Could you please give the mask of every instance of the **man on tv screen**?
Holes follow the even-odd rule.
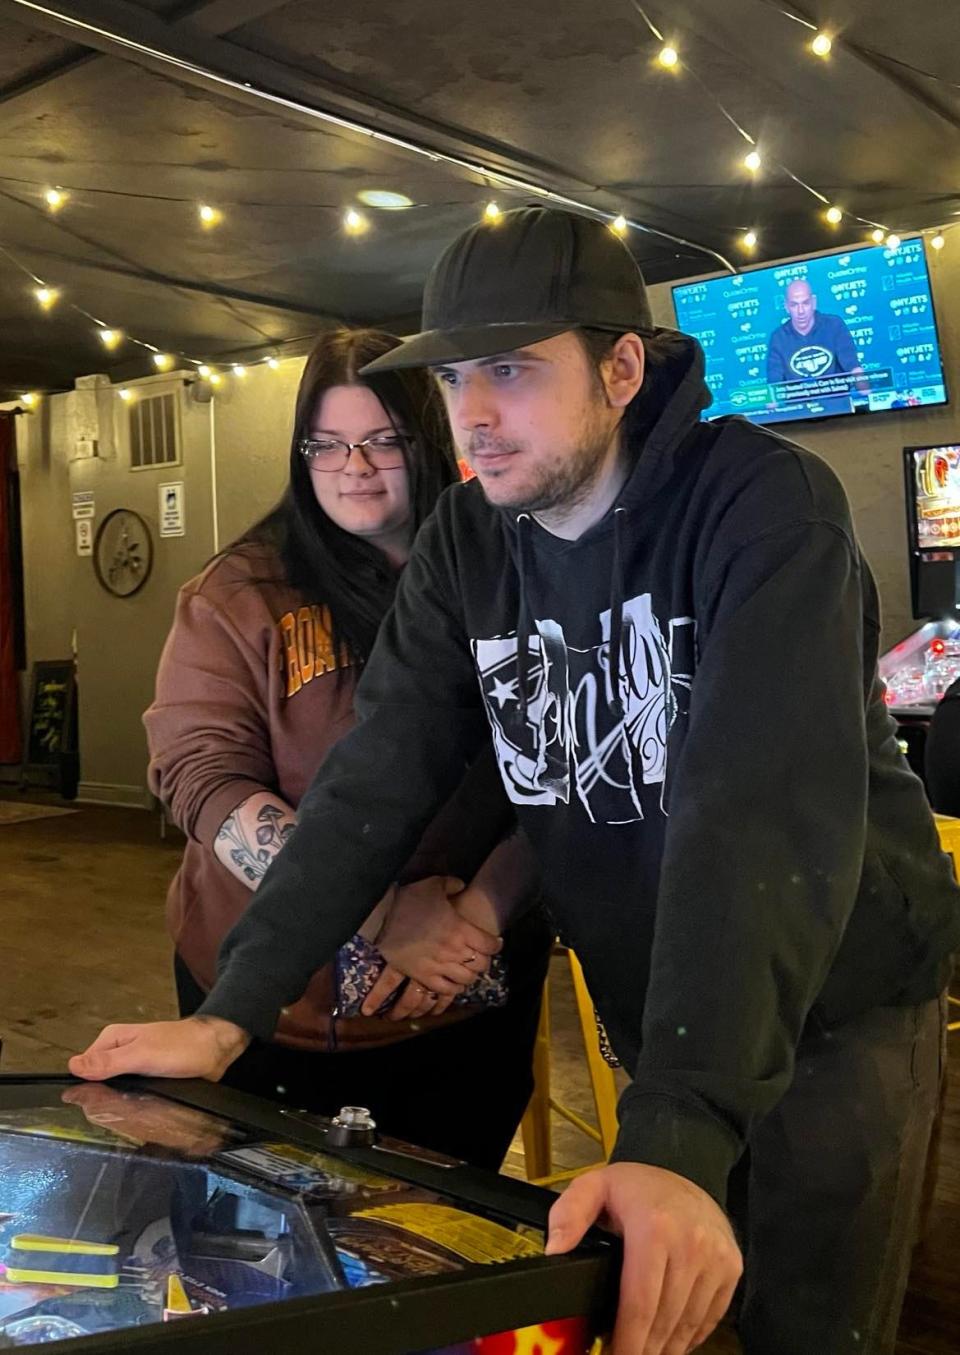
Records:
[[[767,380],[772,387],[780,383],[800,381],[807,383],[841,374],[864,375],[853,338],[845,322],[839,315],[818,312],[817,298],[806,279],[796,279],[787,286],[784,303],[789,317],[771,334],[767,357]],[[814,387],[810,392],[813,398],[818,398]],[[866,389],[865,384],[857,382],[859,389]]]

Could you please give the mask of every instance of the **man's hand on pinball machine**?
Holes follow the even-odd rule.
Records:
[[[182,1020],[131,1025],[108,1025],[86,1050],[70,1059],[68,1065],[71,1073],[86,1080],[99,1081],[123,1074],[184,1078],[194,1077],[217,1081],[251,1041],[247,1032],[231,1022],[213,1016],[192,1016]]]
[[[695,1183],[673,1172],[646,1164],[619,1161],[576,1178],[551,1209],[547,1254],[559,1254],[575,1248],[592,1224],[600,1224],[623,1238],[623,1261],[612,1355],[686,1355],[704,1342],[726,1313],[744,1265],[730,1222],[714,1200]]]

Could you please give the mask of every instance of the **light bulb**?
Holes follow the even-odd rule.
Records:
[[[120,388],[118,391],[118,395],[121,400],[125,402],[130,402],[133,397],[133,392],[127,388]]]
[[[53,212],[60,210],[67,200],[67,195],[62,190],[55,188],[48,188],[44,194],[44,200],[49,209]]]
[[[936,250],[939,250],[943,248],[945,244],[945,237],[939,230],[930,240],[931,247]]]
[[[209,379],[212,374],[212,369],[207,364],[200,364],[197,369],[199,376],[205,379]]]
[[[871,233],[871,239],[878,244],[882,244],[886,237],[884,229],[877,226]]]
[[[758,151],[755,148],[744,157],[743,164],[750,172],[755,173],[761,168],[762,160]]]
[[[610,224],[611,230],[617,235],[622,237],[626,235],[628,230],[628,223],[625,217],[621,214],[616,217]]]
[[[672,45],[666,45],[659,51],[657,59],[659,64],[665,68],[673,68],[678,64],[679,56],[677,51]]]
[[[32,407],[36,405],[39,398],[35,392],[21,394],[21,402],[28,407]]]
[[[500,207],[495,201],[491,201],[486,204],[484,215],[489,222],[494,222],[499,220],[502,214]]]
[[[813,53],[822,58],[828,56],[832,48],[832,40],[826,33],[818,32],[810,44],[811,49]]]
[[[219,224],[223,216],[222,212],[218,209],[208,204],[199,204],[198,211],[199,218],[204,227],[208,228]]]
[[[211,385],[215,387],[220,385],[223,379],[221,374],[211,370],[208,379]]]
[[[105,328],[101,328],[98,332],[101,341],[107,349],[111,350],[117,347],[121,341],[122,337],[121,331]]]
[[[239,378],[244,378],[247,374],[247,368],[241,364],[232,364],[232,370],[234,375]]]
[[[153,361],[156,367],[161,371],[169,370],[173,365],[173,359],[171,355],[165,353],[155,352],[153,355]]]
[[[886,238],[886,245],[891,251],[895,251],[901,246],[901,237],[895,233],[890,233]]]
[[[269,357],[267,360],[267,366],[272,370],[277,370],[279,367],[279,360],[275,357]]]
[[[741,238],[741,243],[744,248],[751,250],[757,246],[758,242],[758,237],[756,232],[752,229],[745,231]]]
[[[368,221],[364,216],[353,208],[349,208],[344,215],[343,222],[345,230],[350,234],[358,235],[364,232],[368,226]]]
[[[56,302],[58,298],[58,294],[57,290],[45,286],[41,286],[35,289],[35,295],[38,302],[44,310],[50,309]]]
[[[843,218],[843,212],[838,206],[830,206],[826,211],[825,216],[827,221],[831,224],[835,225],[840,223]]]

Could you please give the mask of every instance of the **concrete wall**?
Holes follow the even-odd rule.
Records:
[[[35,412],[16,421],[23,527],[28,672],[23,676],[24,714],[29,692],[29,665],[40,659],[68,657],[76,645],[80,720],[81,798],[132,804],[150,804],[145,785],[146,748],[140,715],[152,698],[157,663],[171,620],[178,587],[201,569],[217,547],[232,538],[277,498],[285,479],[291,406],[303,359],[286,360],[277,371],[255,368],[246,381],[229,380],[214,403],[198,403],[195,386],[176,373],[130,384],[135,397],[167,390],[177,391],[180,428],[181,465],[131,470],[128,406],[104,377],[90,388],[43,399]],[[154,562],[148,582],[133,596],[121,599],[106,592],[96,579],[91,558],[77,556],[71,496],[79,490],[95,494],[94,530],[115,507],[132,508],[146,520],[153,540]],[[186,531],[183,537],[160,538],[158,486],[171,481],[183,481]],[[88,459],[77,458],[77,439],[93,432],[97,435],[98,455]]]
[[[126,408],[106,381],[93,395],[73,392],[42,400],[36,413],[17,420],[24,527],[28,661],[68,656],[76,634],[80,684],[81,794],[89,798],[148,804],[145,788],[145,744],[139,716],[151,699],[156,665],[171,618],[177,587],[200,569],[218,545],[224,545],[276,501],[284,485],[294,397],[304,359],[283,360],[278,370],[253,367],[245,379],[227,378],[212,406],[198,403],[179,377],[156,377],[133,388],[179,389],[183,461],[178,467],[131,471]],[[954,407],[928,411],[909,411],[778,427],[822,455],[839,474],[849,493],[860,537],[877,576],[884,607],[886,641],[890,645],[911,629],[900,457],[902,445],[960,440],[960,423]],[[87,488],[96,494],[95,527],[112,508],[124,506],[140,511],[152,529],[155,551],[154,573],[141,592],[126,600],[109,596],[95,580],[91,559],[76,557],[70,494]],[[948,237],[947,249],[929,256],[949,389],[960,391],[960,239]],[[185,537],[159,539],[157,485],[177,480],[185,482]],[[93,400],[100,436],[98,458],[74,460],[77,435],[90,419]],[[651,288],[655,316],[662,324],[675,324],[669,285]]]
[[[950,403],[943,407],[890,412],[794,424],[779,423],[776,430],[820,454],[838,474],[849,496],[860,541],[876,577],[883,607],[885,647],[889,647],[918,625],[911,617],[901,452],[904,446],[960,442],[960,418],[956,406],[960,395],[960,233],[948,235],[943,251],[927,251]],[[669,283],[650,288],[654,316],[659,325],[676,326]]]

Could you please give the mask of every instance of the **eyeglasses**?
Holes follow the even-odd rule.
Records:
[[[379,470],[399,468],[405,465],[404,451],[410,441],[406,436],[398,434],[381,434],[353,444],[332,438],[303,438],[298,444],[298,450],[308,461],[312,469],[324,472],[339,472],[346,468],[353,450],[359,450],[370,467]]]

